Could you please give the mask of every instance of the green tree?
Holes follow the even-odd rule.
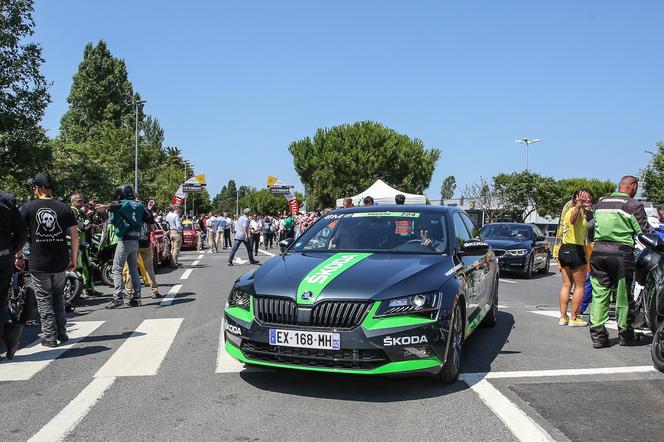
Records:
[[[128,74],[124,60],[113,57],[105,42],[101,40],[96,46],[89,42],[85,47],[83,59],[74,77],[68,100],[69,108],[61,120],[60,135],[65,142],[79,143],[97,139],[102,125],[110,126],[117,129],[131,127],[132,102],[135,98],[132,85],[128,78]]]
[[[554,199],[558,199],[562,196],[562,191],[558,185],[556,180],[550,177],[544,177],[532,172],[524,171],[524,172],[508,174],[499,174],[494,177],[494,189],[504,211],[511,212],[518,221],[522,222],[530,215],[536,211],[542,216],[557,216],[557,212],[550,211],[547,201]]]
[[[364,121],[348,125],[335,126],[328,129],[318,129],[312,140],[308,137],[291,143],[288,149],[293,156],[295,168],[305,186],[307,195],[314,206],[309,209],[321,209],[325,207],[334,207],[337,198],[355,194],[365,189],[378,179],[382,179],[389,184],[409,193],[421,193],[429,186],[436,163],[440,156],[440,149],[426,149],[422,141],[397,132],[376,122]]]
[[[443,181],[441,187],[441,200],[449,199],[453,198],[456,190],[457,185],[456,184],[456,180],[455,176],[447,176]]]
[[[660,141],[656,143],[657,152],[651,152],[651,159],[649,163],[641,173],[642,177],[642,188],[643,196],[653,203],[659,205],[664,203],[664,142]]]
[[[5,0],[0,3],[0,165],[0,180],[3,188],[21,197],[27,196],[29,192],[26,180],[36,172],[44,170],[50,158],[50,151],[44,131],[39,124],[50,100],[47,81],[40,71],[43,60],[41,48],[37,43],[25,41],[34,34],[33,0]]]
[[[261,215],[270,215],[277,216],[288,210],[288,200],[282,195],[272,195],[268,189],[261,189],[261,190],[250,192],[243,197],[240,202],[242,208],[248,207],[251,208],[254,213]]]
[[[219,194],[216,195],[213,200],[212,203],[213,210],[219,213],[227,212],[230,214],[234,214],[236,211],[236,200],[237,196],[236,194],[237,188],[236,184],[234,180],[229,180],[228,184],[222,188]]]

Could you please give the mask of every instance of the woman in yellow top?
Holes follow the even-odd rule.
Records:
[[[586,240],[588,232],[588,211],[592,201],[591,193],[585,189],[579,189],[574,194],[573,198],[574,206],[565,212],[561,221],[562,231],[562,243],[558,255],[558,262],[561,269],[563,281],[559,298],[561,318],[559,322],[561,326],[583,327],[588,325],[578,313],[583,299],[586,277],[587,263],[585,249]],[[571,290],[574,284],[575,290],[572,300],[571,315],[567,314],[568,306]]]

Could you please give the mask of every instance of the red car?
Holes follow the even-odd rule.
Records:
[[[200,233],[196,228],[192,221],[187,220],[182,223],[183,227],[182,244],[182,249],[196,249],[198,240]]]
[[[150,238],[153,255],[154,265],[155,267],[162,263],[168,263],[170,260],[170,240],[162,227],[159,223],[156,223],[150,233]]]

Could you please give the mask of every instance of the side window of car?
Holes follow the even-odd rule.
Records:
[[[480,237],[480,233],[474,222],[472,220],[467,214],[463,213],[462,212],[461,216],[465,224],[468,231],[473,239],[478,238]]]
[[[459,212],[455,212],[453,215],[453,221],[456,238],[457,247],[462,247],[463,243],[472,239],[462,218]]]

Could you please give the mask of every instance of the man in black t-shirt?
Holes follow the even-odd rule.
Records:
[[[67,342],[64,291],[67,270],[71,271],[75,269],[78,256],[79,239],[75,215],[67,205],[53,199],[51,181],[46,175],[38,174],[32,179],[33,193],[38,198],[21,206],[21,216],[28,227],[30,250],[30,261],[29,266],[42,325],[42,346],[55,347],[58,340],[62,343]],[[67,233],[71,238],[71,254],[67,242]]]

